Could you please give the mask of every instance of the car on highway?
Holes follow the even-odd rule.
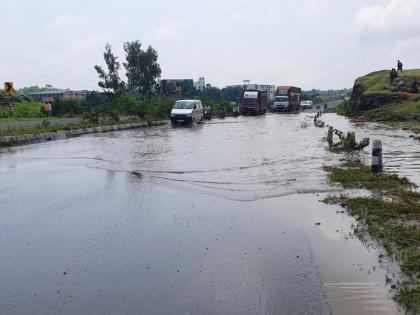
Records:
[[[201,122],[204,120],[203,113],[203,106],[201,100],[177,100],[174,105],[171,112],[171,122],[174,124],[188,124]]]
[[[313,107],[313,101],[307,100],[305,101],[301,101],[300,105],[302,110],[307,109],[312,109]]]

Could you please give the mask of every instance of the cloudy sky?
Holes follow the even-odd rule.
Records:
[[[95,64],[103,64],[102,54],[106,43],[110,43],[122,61],[124,56],[122,47],[124,42],[139,39],[145,46],[151,45],[159,52],[159,61],[163,70],[162,78],[195,78],[203,75],[208,83],[220,87],[233,84],[239,84],[246,78],[254,83],[284,85],[293,84],[307,89],[318,88],[322,89],[351,87],[356,77],[375,70],[391,68],[399,57],[407,68],[420,68],[420,0],[262,0],[258,1],[238,0],[156,0],[152,1],[140,0],[80,0],[64,1],[42,0],[0,0],[0,18],[2,29],[0,44],[0,81],[14,81],[16,87],[51,84],[58,87],[78,89],[97,89],[97,76],[93,68]]]

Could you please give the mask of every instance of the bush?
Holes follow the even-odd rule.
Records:
[[[54,116],[69,116],[80,115],[87,110],[86,104],[82,102],[71,100],[64,100],[60,98],[56,98],[52,103],[52,112]]]
[[[29,102],[24,102],[15,104],[11,109],[7,106],[0,106],[0,118],[37,118],[44,117],[42,110],[41,102],[31,101]]]
[[[98,123],[100,118],[99,112],[96,110],[90,110],[92,111],[84,112],[82,115],[82,121],[85,122]]]
[[[348,151],[346,152],[360,151],[364,149],[365,147],[369,146],[370,142],[369,138],[363,138],[358,144],[356,141],[356,137],[355,132],[347,132],[347,134],[345,134],[341,131],[336,129],[334,129],[334,133],[338,136],[340,140],[339,141],[335,143],[333,142],[329,143],[329,147],[331,151]]]

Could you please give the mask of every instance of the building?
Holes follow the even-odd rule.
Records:
[[[70,100],[84,102],[86,99],[88,92],[86,91],[76,91],[68,90],[63,92],[63,99],[66,100]]]
[[[204,77],[200,77],[197,82],[194,82],[194,87],[195,89],[200,91],[203,92],[206,87],[205,81]]]
[[[269,100],[272,101],[275,99],[276,90],[276,86],[274,85],[253,84],[246,83],[248,84],[240,85],[236,85],[242,87],[245,89],[253,90],[257,90],[266,91]]]
[[[194,89],[194,83],[192,79],[164,79],[160,81],[160,83],[161,93],[165,95],[187,95],[193,93]]]
[[[28,96],[38,100],[40,100],[44,102],[50,102],[57,98],[65,100],[69,100],[78,101],[82,102],[86,100],[86,97],[88,93],[87,91],[83,91],[63,90],[51,90],[53,91],[38,92],[32,93],[28,93]]]

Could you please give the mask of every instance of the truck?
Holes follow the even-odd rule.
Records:
[[[240,109],[242,115],[260,115],[265,114],[268,95],[266,91],[256,90],[245,90],[243,93],[242,103]]]
[[[275,100],[272,106],[272,112],[295,112],[300,111],[301,107],[300,106],[300,100],[302,92],[300,88],[292,86],[278,86],[276,90]]]

